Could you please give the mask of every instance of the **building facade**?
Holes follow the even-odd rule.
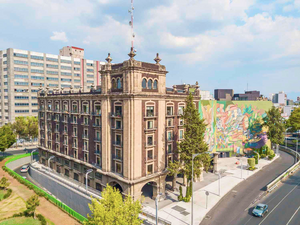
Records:
[[[100,75],[98,72],[103,62],[84,59],[84,49],[68,46],[60,50],[60,55],[55,55],[21,50],[9,48],[0,52],[0,79],[1,87],[0,98],[1,102],[0,119],[0,126],[9,122],[14,122],[15,117],[24,116],[37,116],[38,112],[37,91],[40,86],[52,88],[62,88],[67,90],[70,88],[88,90],[92,84],[96,85],[100,85]]]
[[[76,92],[64,93],[56,91],[51,93],[46,89],[39,92],[39,146],[40,162],[52,168],[56,171],[83,183],[86,172],[90,169],[94,170],[89,176],[88,185],[100,191],[108,184],[117,188],[125,195],[129,194],[137,199],[148,190],[148,196],[155,198],[158,192],[164,192],[168,161],[176,159],[175,153],[178,141],[182,140],[184,133],[182,115],[186,97],[189,93],[188,89],[179,92],[176,88],[166,89],[166,76],[167,72],[165,66],[161,65],[159,56],[155,57],[156,64],[141,62],[134,59],[135,54],[131,49],[130,59],[121,63],[112,65],[110,56],[106,57],[107,63],[101,67],[101,92],[97,91],[92,87],[89,92]],[[193,95],[197,108],[200,100],[199,86],[197,85]],[[48,165],[48,159],[52,156],[56,157]]]
[[[233,89],[215,89],[214,92],[214,96],[215,100],[222,101],[222,100],[224,101],[228,101],[232,100],[232,98],[234,94],[234,93]]]
[[[243,101],[255,101],[260,99],[261,95],[260,96],[260,91],[245,91],[245,93],[243,94],[235,94],[234,93],[233,98],[232,100]]]

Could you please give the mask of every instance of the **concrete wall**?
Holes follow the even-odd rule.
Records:
[[[32,167],[31,167],[29,171],[29,173],[33,180],[34,180],[49,191],[52,194],[61,201],[77,212],[86,217],[88,213],[91,214],[91,212],[88,206],[89,203],[91,203],[91,199],[83,194],[75,190],[60,182],[45,174]]]
[[[27,164],[31,163],[31,157],[29,156],[27,157],[25,157],[20,159],[7,164],[7,167],[12,170],[14,170],[19,167],[25,164]],[[34,161],[38,161],[38,155],[34,155]]]

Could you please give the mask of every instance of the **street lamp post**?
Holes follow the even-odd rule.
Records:
[[[34,150],[31,152],[31,157],[33,162],[33,152],[36,152],[36,150]]]
[[[193,225],[193,205],[194,195],[194,191],[193,178],[194,166],[193,162],[194,158],[201,154],[205,154],[203,153],[196,153],[198,154],[193,154],[192,157],[192,182],[191,180],[192,184],[192,199],[191,212],[192,210],[191,217],[191,225]]]
[[[49,170],[51,169],[50,166],[50,160],[56,157],[54,156],[50,156],[48,160],[48,164]]]
[[[87,169],[86,178],[86,191],[88,187],[88,174],[94,171],[92,170],[94,169],[89,169],[88,171]]]
[[[158,225],[158,199],[160,195],[161,197],[162,193],[160,193],[156,196],[155,200],[156,212],[156,225]]]

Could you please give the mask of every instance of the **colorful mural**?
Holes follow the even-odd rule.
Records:
[[[265,112],[272,107],[272,102],[268,101],[214,101],[202,100],[199,104],[199,112],[202,118],[206,119],[207,127],[205,138],[206,141],[209,145],[209,152],[230,152],[241,153],[248,148],[259,148],[265,145],[269,145],[265,129],[261,126],[262,118],[266,116]]]

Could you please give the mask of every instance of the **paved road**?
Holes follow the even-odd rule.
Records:
[[[243,224],[241,223],[248,215],[248,208],[252,206],[252,202],[260,197],[264,193],[266,185],[288,168],[294,163],[294,158],[290,155],[284,152],[280,151],[281,157],[268,166],[265,167],[254,175],[238,185],[230,192],[225,196],[221,200],[207,215],[207,218],[202,221],[201,225],[226,225]]]
[[[22,150],[13,150],[4,152],[3,155],[1,152],[0,156],[3,156],[4,153],[4,156],[7,156],[21,154],[25,154],[26,152],[23,148]],[[27,152],[29,153],[31,153],[31,151],[35,150],[33,149],[28,149]]]
[[[268,204],[269,208],[269,213],[264,216],[264,218],[257,218],[252,216],[251,212],[253,208],[249,209],[248,214],[239,224],[242,225],[270,225],[268,224],[277,225],[283,225],[281,224],[290,225],[299,225],[300,223],[300,178],[300,171],[299,171],[290,177],[278,188],[273,193],[269,195],[265,198],[260,201],[263,203]]]

